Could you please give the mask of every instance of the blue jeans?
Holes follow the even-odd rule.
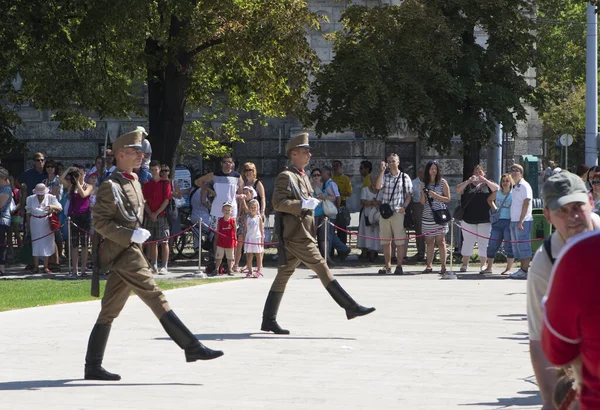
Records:
[[[349,249],[346,244],[344,244],[340,238],[334,233],[334,227],[331,225],[329,225],[328,235],[327,240],[328,238],[328,251],[331,251],[333,249],[337,250],[339,252],[347,252]]]
[[[518,226],[518,222],[514,222],[510,221],[511,240],[516,241],[526,241],[528,242],[513,243],[513,251],[515,259],[521,260],[522,259],[530,259],[532,256],[531,242],[529,242],[533,223],[533,221],[524,221],[523,224],[524,229],[519,231]]]
[[[497,253],[502,243],[507,257],[508,258],[514,258],[512,243],[508,242],[511,240],[510,225],[510,219],[501,219],[491,225],[491,231],[486,256],[493,259]]]

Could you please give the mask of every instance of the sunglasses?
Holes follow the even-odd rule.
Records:
[[[319,177],[322,175],[320,174],[312,174],[312,177]]]
[[[514,172],[519,173],[522,172],[518,169],[511,169],[510,172],[512,173],[516,173]]]
[[[600,180],[594,180],[590,182],[592,183],[590,184],[594,185],[598,185],[600,184]]]
[[[37,158],[39,159],[34,159],[35,162],[44,162],[45,160],[45,158]]]
[[[160,170],[160,173],[165,173],[169,172],[169,170]]]
[[[244,172],[252,172],[255,170],[251,169],[244,169]]]

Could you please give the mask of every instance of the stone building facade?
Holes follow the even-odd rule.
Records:
[[[446,178],[452,187],[462,180],[462,157],[460,153],[461,144],[459,139],[454,143],[452,153],[441,157],[407,128],[397,134],[388,136],[386,140],[364,140],[359,132],[350,131],[328,135],[318,140],[313,139],[313,161],[318,165],[330,164],[332,159],[342,160],[345,174],[351,177],[355,193],[349,203],[350,209],[359,209],[361,179],[359,173],[359,163],[363,160],[370,160],[378,170],[380,161],[393,152],[399,154],[402,168],[414,177],[415,167],[432,159],[437,159]],[[62,162],[67,166],[73,163],[93,164],[94,157],[100,153],[106,136],[114,137],[141,125],[147,127],[147,119],[141,118],[124,121],[117,119],[97,119],[96,129],[83,132],[68,132],[59,130],[56,122],[50,121],[51,112],[34,110],[31,106],[22,105],[19,112],[25,124],[18,128],[16,135],[25,145],[26,151],[3,158],[3,162],[13,174],[17,175],[24,169],[32,166],[31,157],[34,152],[41,151],[48,157]],[[313,132],[304,128],[294,117],[270,120],[268,127],[257,127],[244,134],[245,142],[233,144],[233,155],[239,166],[248,161],[256,163],[260,177],[264,182],[269,198],[275,176],[286,163],[284,148],[290,137],[302,131]],[[308,0],[309,6],[314,12],[327,17],[328,21],[322,24],[322,32],[307,32],[307,38],[321,60],[326,63],[333,58],[332,44],[322,35],[343,28],[339,22],[342,12],[348,5],[349,1],[317,0]],[[530,110],[528,119],[519,125],[517,140],[505,135],[503,157],[507,166],[521,154],[542,155],[541,125],[534,110]],[[201,158],[187,158],[185,163],[196,170],[211,171],[218,163],[202,162]],[[400,0],[377,1],[363,0],[364,5],[399,4]],[[535,82],[535,71],[530,69],[528,81]],[[484,166],[488,163],[485,151],[482,155]],[[484,34],[480,33],[479,37],[484,40]]]

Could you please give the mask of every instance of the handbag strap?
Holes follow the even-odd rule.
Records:
[[[476,193],[479,191],[479,187],[485,184],[483,184],[483,183],[478,186],[477,186],[475,190],[469,199],[463,207],[463,209],[466,209],[467,207],[474,198]]]
[[[503,206],[507,199],[510,194],[510,193],[506,195],[497,210],[498,212],[502,207],[503,209]]]

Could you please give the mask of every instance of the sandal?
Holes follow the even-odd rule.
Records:
[[[509,275],[511,272],[511,270],[506,270],[502,272],[501,275]]]
[[[253,272],[248,272],[245,277],[248,278],[252,278],[254,277],[252,273]]]
[[[447,273],[447,269],[445,268],[441,268],[439,274],[442,275],[446,274]]]
[[[429,267],[426,268],[426,269],[421,272],[424,274],[432,273],[433,271],[433,269]]]
[[[263,275],[261,271],[256,271],[253,276],[255,278],[263,277]]]
[[[485,269],[483,270],[482,270],[478,273],[481,275],[489,274],[493,274],[493,271]]]
[[[52,271],[48,268],[43,268],[43,273],[46,274],[52,274]]]

